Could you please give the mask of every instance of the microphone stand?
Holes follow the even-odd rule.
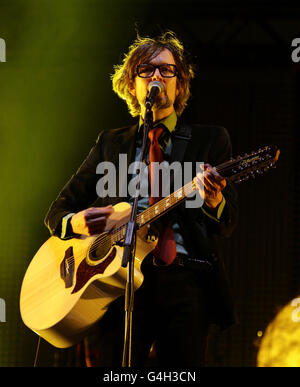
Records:
[[[136,236],[137,226],[136,221],[138,202],[140,192],[141,170],[138,177],[138,182],[136,186],[134,201],[132,207],[130,220],[127,225],[126,233],[124,243],[123,242],[124,249],[122,261],[122,267],[127,267],[128,264],[127,278],[125,292],[125,322],[124,343],[123,352],[122,367],[131,367],[131,352],[132,330],[132,318],[134,299],[134,262],[135,256]],[[142,162],[144,158],[149,129],[153,127],[153,115],[152,108],[153,102],[150,104],[147,100],[144,120],[144,124],[142,148],[139,162]]]

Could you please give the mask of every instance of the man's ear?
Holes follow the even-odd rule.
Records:
[[[176,84],[175,97],[177,98],[181,91],[181,85],[178,79],[176,79]]]
[[[175,97],[177,98],[180,92],[180,86],[178,85],[178,81],[177,83],[175,93]]]

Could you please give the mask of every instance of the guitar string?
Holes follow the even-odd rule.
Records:
[[[172,207],[178,200],[172,203],[172,199],[180,192],[184,191],[185,192],[189,186],[194,184],[193,181],[185,186],[179,189],[172,194],[158,202],[154,205],[145,210],[137,216],[141,218],[148,218],[148,221],[143,224],[144,225],[154,218],[156,217],[152,215],[157,215],[157,212],[160,213],[162,209],[164,212],[168,207]],[[114,243],[111,242],[117,242],[121,240],[126,236],[122,234],[126,225],[125,223],[109,234],[105,234],[103,239],[100,238],[95,241],[99,242],[94,244],[96,250],[100,244],[103,244],[103,240],[107,239],[105,247],[110,246]],[[223,173],[233,169],[236,166],[233,164],[240,164],[241,159],[237,160],[231,160],[219,165],[216,169],[219,172]],[[191,192],[195,190],[193,187],[190,192],[186,193],[182,199],[186,199],[186,198]],[[165,203],[168,198],[171,202],[170,206],[166,207]],[[241,170],[239,174],[245,173],[245,170]],[[255,165],[250,168],[257,168],[259,165]],[[114,240],[114,236],[117,234],[116,240]],[[250,155],[252,158],[256,154]],[[245,158],[250,156],[244,156]]]
[[[154,205],[145,210],[141,213],[137,215],[138,224],[142,227],[150,221],[157,217],[161,215],[161,211],[164,211],[170,208],[176,204],[179,204],[179,201],[183,201],[189,194],[195,190],[193,181],[188,183],[188,184],[174,192],[168,197],[171,203],[166,208],[166,198],[164,198],[159,201]],[[123,229],[127,226],[127,222],[120,226],[109,234],[104,235],[109,239],[113,239],[113,234],[121,234]],[[141,218],[149,219],[145,222],[141,222]],[[120,235],[117,235],[116,243],[120,239]],[[182,190],[186,194],[182,195]],[[99,242],[102,243],[103,239]],[[181,192],[181,195],[178,194]]]
[[[127,225],[127,221],[126,223],[120,226],[114,230],[110,233],[104,234],[102,238],[101,237],[97,238],[93,244],[93,248],[89,251],[93,252],[96,251],[100,244],[104,250],[108,249],[115,243],[125,238],[125,229]],[[139,220],[143,214],[143,217],[148,219],[147,221],[142,223],[143,224],[139,226],[141,227],[147,224],[150,220],[154,220],[157,217],[161,215],[161,210],[167,210],[164,203],[164,199],[160,200],[162,201],[157,202],[154,206],[150,207],[138,215],[138,224],[141,224]],[[186,198],[184,196],[170,204],[169,208],[176,204],[180,201],[182,201]],[[175,195],[176,191],[171,195]],[[159,210],[156,208],[159,207]],[[147,213],[147,215],[144,214]]]
[[[126,223],[120,226],[116,229],[110,233],[105,233],[96,238],[91,247],[89,251],[89,255],[90,254],[96,251],[101,244],[102,249],[107,250],[115,243],[124,239],[125,235],[125,229],[127,225],[127,221]],[[171,203],[170,207],[182,201],[194,190],[195,190],[193,182],[189,182],[187,185],[181,188],[170,195],[170,200],[176,198],[174,203]],[[148,212],[148,221],[143,224],[144,225],[156,217],[160,215],[162,209],[166,209],[164,203],[165,199],[162,199],[154,205],[145,210],[143,213]],[[181,191],[185,192],[185,196],[181,195],[178,199],[175,195]],[[161,208],[157,215],[157,207]],[[75,257],[73,255],[67,258],[70,259]],[[80,259],[86,255],[84,253],[81,257],[79,256]],[[114,236],[116,236],[116,240],[114,240]],[[139,213],[138,218],[141,217]]]
[[[161,210],[165,211],[167,209],[165,203],[168,198],[171,202],[169,208],[170,208],[179,202],[185,200],[189,194],[196,190],[195,185],[193,181],[192,181],[182,187],[167,197],[162,199],[154,205],[145,210],[137,216],[139,218],[148,216],[148,221],[143,224],[142,226],[146,224],[150,221],[154,219],[161,214]],[[92,245],[92,247],[89,252],[92,253],[96,251],[101,244],[104,249],[109,249],[111,246],[125,238],[125,235],[124,235],[127,222],[116,229],[111,232],[103,234],[96,238]],[[223,163],[216,167],[216,169],[220,174],[225,173],[230,170],[234,169],[235,165],[239,165],[243,158],[248,157],[254,157],[258,154],[251,155],[247,155],[240,159],[236,160],[233,159]],[[172,203],[172,200],[180,193],[182,194],[183,191],[186,194],[178,199],[178,198]],[[259,168],[259,164],[252,166],[249,168]],[[245,173],[245,170],[241,170],[239,174]],[[74,256],[70,256],[69,259],[74,258]],[[269,159],[268,162],[269,163],[273,160]],[[186,191],[189,189],[190,190],[187,194]],[[260,153],[266,153],[264,151]],[[82,257],[86,256],[84,254]]]
[[[110,247],[116,242],[120,240],[124,239],[125,235],[124,233],[127,222],[120,226],[112,232],[103,234],[95,238],[94,244],[97,248],[91,248],[89,252],[94,252],[103,241],[106,248]],[[237,160],[230,160],[216,167],[216,170],[223,173],[229,169],[233,169],[234,167],[239,165],[239,163],[244,159],[239,159]],[[256,168],[260,168],[262,164],[264,165],[271,164],[275,159],[275,157],[271,157],[267,160],[263,160],[263,164],[261,161],[256,166]],[[77,257],[80,261],[80,263],[82,262],[82,258],[86,257],[86,250],[81,254],[79,253]],[[146,210],[150,215],[153,214],[153,205]],[[178,205],[182,201],[186,199],[187,194],[186,196],[177,201]],[[67,258],[69,260],[74,260],[74,255]],[[265,151],[261,153],[271,156],[268,152]],[[176,190],[173,194],[170,194],[174,196],[174,194],[180,190]],[[252,157],[256,155],[250,155],[246,157]],[[139,216],[144,213],[145,215],[145,211],[137,216]],[[189,183],[192,186],[193,181]],[[244,171],[240,171],[245,174],[245,169]],[[161,200],[162,203],[166,198]],[[160,203],[159,201],[155,206]],[[150,221],[149,221],[144,223],[146,224]],[[184,188],[182,186],[181,190]]]
[[[95,252],[101,244],[104,250],[108,250],[113,244],[120,241],[125,238],[125,229],[127,222],[110,233],[106,233],[102,235],[95,239],[90,250],[90,254],[91,253]],[[150,207],[142,213],[137,216],[140,217],[142,216],[147,217],[146,212],[149,220],[142,225],[144,225],[154,218],[161,213],[161,210],[166,210],[165,202],[166,198],[165,198],[158,202],[154,205]],[[185,186],[176,191],[168,197],[171,201],[175,196],[175,194],[186,190],[190,184],[193,187],[193,182],[190,182]],[[224,165],[221,165],[217,168],[224,173],[224,169],[229,169],[224,167]],[[180,198],[181,200],[185,199],[190,193],[196,189],[192,188],[191,192],[186,193],[184,197]],[[179,201],[178,199],[173,203],[169,206],[171,207]],[[229,164],[232,170],[232,163],[228,162],[223,164]],[[224,168],[219,168],[222,166]]]

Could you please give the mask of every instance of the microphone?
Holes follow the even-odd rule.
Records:
[[[160,94],[165,89],[163,84],[161,82],[157,81],[153,81],[149,83],[147,88],[148,92],[148,97],[147,95],[145,106],[146,104],[146,108],[150,108],[152,107],[156,96]]]

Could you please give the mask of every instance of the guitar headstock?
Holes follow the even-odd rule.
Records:
[[[280,151],[276,145],[270,145],[259,149],[248,154],[247,153],[241,156],[235,157],[237,158],[232,158],[227,162],[219,166],[217,170],[221,175],[236,183],[240,183],[249,179],[250,178],[254,178],[258,175],[260,175],[269,170],[276,167],[276,163],[279,157]]]

